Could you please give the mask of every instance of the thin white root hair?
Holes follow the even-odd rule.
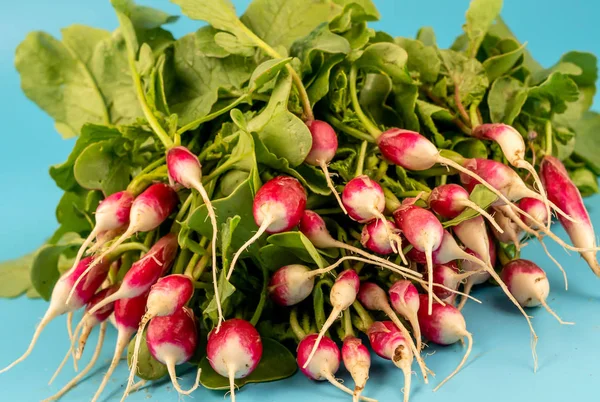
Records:
[[[327,164],[323,162],[319,162],[319,165],[323,171],[326,181],[328,187],[337,200],[338,204],[345,215],[347,215],[347,211],[344,205],[343,204],[339,194],[335,188],[334,184],[331,179],[331,177],[329,173]]]
[[[538,238],[539,242],[541,246],[546,254],[554,263],[559,269],[562,273],[564,278],[565,290],[568,290],[568,283],[567,274],[563,267],[549,251],[546,246],[543,240],[543,238]]]
[[[468,345],[467,350],[461,361],[454,371],[448,376],[438,385],[434,389],[434,393],[438,390],[448,381],[458,373],[462,369],[468,358],[472,350],[473,343],[472,334],[467,331],[464,336],[468,339]]]
[[[427,262],[428,278],[428,315],[432,315],[433,297],[433,269],[432,254],[432,250],[429,246],[425,251],[426,258]]]
[[[552,215],[550,202],[547,196],[547,194],[540,178],[534,167],[528,161],[524,160],[520,160],[515,163],[515,167],[520,167],[528,171],[532,176],[534,180],[534,187],[536,187],[540,194],[543,199],[541,200],[544,204],[548,218],[548,221],[546,227],[547,230],[550,230],[551,220]]]
[[[467,295],[469,295],[472,289],[473,285],[474,284],[470,281],[469,281],[465,284],[464,289],[464,293]],[[465,305],[469,297],[463,296],[457,307],[458,310],[461,311]]]
[[[575,323],[573,322],[567,322],[562,320],[555,311],[552,310],[544,299],[540,298],[539,297],[542,306],[547,310],[547,312],[551,314],[561,325],[575,325]]]
[[[317,351],[321,341],[325,333],[331,326],[339,317],[343,310],[339,308],[334,307],[330,314],[328,318],[321,329],[310,353],[303,367],[303,369],[307,367]]]
[[[354,392],[353,391],[337,381],[331,372],[327,370],[322,370],[321,373],[328,381],[329,382],[337,388],[346,393],[353,396]],[[361,395],[359,398],[363,401],[368,402],[378,402],[378,400],[371,398],[366,397]]]
[[[173,386],[180,395],[189,395],[193,392],[199,387],[200,383],[201,368],[198,368],[194,384],[191,388],[187,390],[183,390],[180,386],[177,379],[176,374],[174,361],[168,361],[166,365],[170,376],[171,380]]]
[[[138,327],[134,348],[134,352],[131,360],[131,364],[130,371],[125,391],[121,399],[121,402],[125,400],[132,391],[132,388],[134,384],[135,376],[137,369],[139,354],[140,349],[142,340],[144,337],[143,335],[144,329],[152,317],[146,313],[142,318]]]
[[[228,375],[230,388],[231,402],[235,402],[235,390],[236,386],[235,381],[235,371],[234,367],[230,366],[229,368],[228,366]]]
[[[398,254],[398,249],[396,244],[395,241],[394,235],[391,230],[387,223],[387,219],[385,217],[381,212],[374,208],[372,210],[373,215],[378,219],[376,220],[378,220],[376,224],[382,223],[384,225],[384,229],[386,232],[390,246],[391,247],[393,252],[397,254]]]
[[[72,325],[74,312],[69,312],[67,315],[66,323],[67,327],[68,337],[69,337],[69,341],[72,341],[73,337],[73,330]]]
[[[62,370],[67,362],[69,358],[71,355],[71,349],[69,348],[66,353],[63,359],[56,370],[51,378],[48,383],[48,385],[51,385]]]
[[[119,331],[114,353],[113,358],[107,372],[106,373],[91,402],[97,402],[102,392],[106,386],[108,382],[114,371],[118,365],[121,358],[121,355],[127,346],[129,338],[131,334],[129,331]]]
[[[71,269],[72,271],[78,265],[82,258],[85,252],[88,248],[91,243],[95,240],[98,234],[98,226],[95,226],[83,243],[79,249]]]
[[[471,200],[465,200],[461,201],[461,203],[468,208],[472,209],[474,210],[487,219],[490,224],[500,233],[504,233],[504,231],[499,225],[493,217],[493,216],[486,211]]]

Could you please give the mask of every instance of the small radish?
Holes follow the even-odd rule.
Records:
[[[444,229],[439,221],[432,212],[414,205],[403,205],[393,213],[396,224],[400,229],[407,240],[417,250],[425,253],[429,283],[428,289],[429,295],[429,308],[430,310],[433,302],[432,287],[433,289],[433,277],[432,272],[433,264],[432,253],[440,247],[444,234]]]
[[[141,259],[134,263],[124,277],[118,291],[117,291],[94,306],[88,313],[92,314],[105,305],[119,299],[136,297],[147,292],[150,288],[170,267],[175,258],[178,248],[178,244],[177,237],[173,232],[164,236],[158,241],[152,247]]]
[[[127,191],[122,191],[110,195],[100,202],[95,212],[95,219],[96,223],[93,229],[80,248],[76,256],[73,266],[74,267],[78,264],[87,248],[91,243],[101,232],[112,231],[124,228],[129,224],[129,217],[132,204],[134,200],[134,195]]]
[[[292,306],[299,303],[307,298],[311,294],[314,287],[314,277],[308,267],[300,264],[293,264],[279,268],[273,275],[270,281],[268,289],[271,297],[276,303],[282,306]]]
[[[87,269],[92,265],[93,261],[92,257],[86,257],[81,260],[79,264],[62,275],[55,285],[51,295],[49,307],[37,327],[28,348],[22,356],[0,371],[0,375],[26,359],[31,353],[43,329],[55,318],[63,314],[75,311],[82,307],[91,300],[97,290],[107,277],[109,269],[109,262],[104,260],[95,264],[91,270]],[[73,292],[73,297],[69,300],[69,292]],[[86,277],[81,283],[77,283],[82,277]]]
[[[227,279],[229,280],[233,272],[236,263],[242,253],[265,233],[273,234],[287,231],[299,224],[305,209],[307,198],[307,193],[298,180],[288,176],[279,176],[270,180],[259,189],[256,194],[253,203],[253,214],[255,222],[259,229],[236,253],[232,258],[229,270],[227,274]]]
[[[326,380],[336,387],[349,395],[353,395],[352,391],[337,381],[334,376],[338,370],[340,365],[340,351],[335,342],[328,337],[323,337],[319,343],[313,357],[309,362],[309,357],[317,344],[317,334],[310,334],[303,339],[298,345],[297,350],[297,363],[302,373],[310,379],[317,381],[322,381]],[[359,399],[370,402],[377,402],[373,399],[361,396]]]
[[[433,283],[441,284],[453,290],[458,290],[460,284],[471,276],[478,275],[472,272],[459,273],[457,267],[451,263],[442,265],[438,264],[433,266]],[[452,302],[456,294],[440,288],[436,287],[435,286],[434,291],[443,301]],[[478,269],[480,272],[481,268]]]
[[[208,360],[211,366],[220,376],[229,377],[231,397],[231,401],[235,402],[235,379],[243,378],[250,374],[257,366],[262,356],[263,348],[261,339],[257,330],[247,321],[235,318],[223,322],[219,331],[214,329],[208,334],[207,353]]]
[[[329,188],[336,199],[344,214],[348,214],[332,181],[328,171],[328,165],[335,156],[338,148],[338,141],[337,136],[333,128],[327,122],[320,120],[311,120],[306,122],[312,137],[312,146],[310,151],[306,157],[304,162],[310,165],[320,167],[324,174]]]
[[[156,317],[163,317],[172,315],[181,310],[189,301],[193,295],[194,289],[193,282],[191,278],[185,275],[177,274],[173,274],[161,278],[151,287],[148,296],[146,307],[146,312],[142,318],[139,325],[136,336],[136,340],[131,361],[130,373],[123,399],[128,395],[133,384],[138,362],[139,352],[143,335],[144,329],[147,323]]]
[[[453,233],[462,243],[466,247],[476,252],[478,255],[482,256],[487,265],[491,265],[489,257],[489,245],[490,243],[487,228],[484,219],[480,216],[478,216],[464,221],[453,227]]]
[[[150,320],[147,331],[146,340],[149,352],[159,362],[167,366],[171,381],[174,387],[180,395],[188,395],[198,388],[201,369],[198,369],[195,384],[188,390],[182,390],[177,380],[175,366],[185,363],[192,357],[195,351],[197,343],[197,333],[194,316],[192,311],[185,307],[181,307],[172,314],[165,316],[158,316]],[[122,400],[128,395],[125,394]]]
[[[502,230],[496,223],[493,217],[487,212],[469,199],[469,194],[462,186],[455,184],[447,184],[436,187],[432,190],[427,200],[430,207],[435,213],[447,219],[452,219],[459,215],[467,208],[473,209],[486,218],[491,224],[495,226],[498,231],[502,232]]]
[[[104,251],[100,255],[95,261],[98,261],[106,256],[116,249],[116,247],[138,232],[148,232],[160,226],[171,214],[177,205],[178,201],[177,193],[172,188],[165,184],[161,183],[157,183],[150,186],[134,200],[130,210],[128,229]],[[69,298],[73,295],[70,293]]]
[[[384,255],[388,255],[395,252],[399,254],[405,264],[408,264],[407,260],[402,251],[402,241],[400,236],[395,234],[399,231],[397,227],[393,222],[386,220],[383,221],[377,220],[364,225],[361,235],[361,244],[366,248],[373,252]],[[391,232],[394,236],[394,239],[390,239],[389,235]],[[392,242],[395,242],[396,250],[392,246]],[[384,226],[384,222],[387,227]]]
[[[448,304],[444,306],[438,303],[434,304],[433,314],[428,312],[422,305],[426,300],[426,295],[420,295],[421,301],[421,306],[418,312],[419,321],[424,337],[435,343],[442,345],[451,345],[466,337],[468,341],[468,345],[467,350],[462,360],[453,372],[440,383],[433,391],[436,391],[445,383],[461,370],[468,358],[472,349],[473,341],[471,333],[467,331],[465,319],[459,310],[453,306]]]
[[[349,269],[344,271],[338,275],[334,284],[331,289],[330,296],[330,301],[333,308],[328,318],[321,329],[312,350],[305,363],[303,368],[307,367],[318,348],[320,342],[326,332],[339,316],[342,312],[352,305],[356,299],[360,286],[360,280],[357,273],[353,270]]]
[[[367,348],[360,339],[354,336],[348,336],[344,338],[341,353],[342,359],[346,368],[354,381],[355,387],[353,394],[353,402],[357,402],[366,385],[366,383],[369,377],[369,371],[371,363],[371,359],[370,354]]]
[[[395,311],[409,321],[413,331],[416,342],[417,350],[422,350],[421,332],[417,314],[420,306],[420,301],[418,291],[414,285],[409,280],[400,280],[392,285],[388,291],[390,298],[391,304]]]
[[[532,198],[525,197],[519,201],[519,207],[529,215],[535,219],[530,219],[523,215],[521,218],[525,223],[529,227],[534,230],[539,229],[538,223],[542,223],[545,227],[549,222],[549,216],[542,201]]]
[[[544,189],[540,178],[532,164],[525,160],[525,153],[526,149],[524,140],[521,134],[515,129],[509,125],[497,123],[491,124],[482,124],[473,128],[472,135],[477,138],[495,141],[500,147],[504,155],[510,164],[515,167],[527,170],[532,176],[537,186],[542,198],[540,201],[544,203],[547,215],[550,216],[550,206],[548,198]]]
[[[550,285],[545,272],[533,262],[522,259],[517,259],[511,261],[504,266],[501,274],[503,279],[511,292],[523,307],[536,307],[541,305],[562,324],[572,325],[573,323],[563,321],[548,305],[546,301],[550,291]]]
[[[358,298],[362,305],[369,310],[382,311],[394,324],[402,333],[402,334],[409,345],[420,367],[425,383],[428,384],[427,368],[420,354],[407,329],[402,323],[390,305],[384,290],[376,284],[371,282],[363,282],[360,287]]]
[[[363,250],[344,243],[333,238],[327,229],[325,222],[316,212],[307,209],[303,214],[299,226],[300,230],[310,241],[316,248],[341,248],[360,255],[377,263],[387,268],[413,276],[421,277],[423,276],[407,268],[395,264],[385,259],[368,253]]]
[[[134,298],[120,299],[116,300],[114,304],[114,317],[118,335],[114,353],[111,363],[103,379],[91,402],[96,402],[102,393],[119,362],[122,354],[128,344],[130,339],[137,330],[140,321],[144,314],[148,295],[147,292]]]
[[[399,368],[403,371],[405,383],[404,386],[404,402],[409,402],[411,382],[411,368],[413,359],[413,355],[407,340],[400,330],[390,321],[374,322],[369,328],[367,332],[371,346],[375,353],[381,357],[390,360]]]

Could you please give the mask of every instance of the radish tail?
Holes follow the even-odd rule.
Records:
[[[235,402],[235,387],[236,389],[235,380],[235,370],[232,366],[228,368],[229,373],[228,373],[230,389],[231,398],[231,402]]]
[[[342,310],[338,308],[333,308],[327,320],[324,324],[320,331],[311,351],[303,367],[303,369],[307,367],[314,356],[322,339],[324,335],[331,326],[339,316],[341,314]]]
[[[230,279],[238,259],[243,252],[263,235],[268,227],[273,221],[273,216],[268,216],[263,222],[255,234],[247,241],[240,248],[233,257],[227,275],[227,280]]]
[[[562,273],[563,275],[565,286],[565,290],[568,290],[568,281],[566,272],[562,266],[551,254],[547,248],[543,240],[541,237],[538,239],[540,244],[548,257],[552,260]]]
[[[362,390],[361,388],[355,387],[355,389],[352,395],[353,399],[351,400],[354,402],[358,402],[361,394]]]
[[[467,332],[465,336],[468,340],[468,345],[467,350],[461,361],[454,371],[447,377],[438,385],[434,388],[434,392],[438,390],[443,385],[460,371],[466,362],[472,350],[473,341],[471,333]]]
[[[172,359],[166,362],[167,367],[171,380],[173,386],[180,395],[189,395],[196,390],[199,386],[200,382],[201,368],[198,368],[194,385],[190,389],[186,390],[181,389],[176,376],[175,365],[174,361]],[[234,400],[233,391],[232,393],[232,401]],[[229,373],[231,378],[233,378],[232,373]],[[123,401],[126,396],[121,400]]]
[[[460,202],[468,208],[469,208],[474,210],[487,219],[492,226],[500,233],[504,233],[504,231],[498,224],[495,220],[492,215],[491,215],[486,211],[470,200],[464,200]]]
[[[402,275],[408,274],[414,277],[414,276],[422,278],[422,274],[416,272],[411,270],[407,267],[403,267],[393,263],[385,259],[375,255],[370,254],[356,247],[349,245],[337,240],[333,240],[332,247],[335,247],[347,250],[363,256],[364,257],[378,263],[383,267],[387,268],[391,270],[399,273]]]
[[[432,254],[432,250],[429,246],[425,251],[427,264],[428,276],[428,315],[432,314],[433,299],[432,294],[433,296],[433,269]]]
[[[105,336],[107,325],[105,321],[100,327],[100,331],[95,351],[90,361],[86,367],[76,376],[72,379],[60,390],[57,393],[41,402],[48,402],[56,400],[61,397],[71,389],[93,368],[99,357],[103,344]]]
[[[473,286],[473,282],[472,281],[468,281],[465,285],[464,289],[464,293],[468,295],[471,291]],[[468,297],[463,296],[461,299],[460,303],[458,304],[457,308],[459,311],[462,310],[468,299]]]
[[[415,337],[417,350],[420,352],[422,349],[422,343],[420,326],[418,320],[417,315],[413,313],[408,318],[408,320],[413,330],[414,336]]]
[[[121,286],[116,292],[105,298],[99,302],[92,308],[91,308],[87,314],[91,315],[92,314],[93,314],[100,309],[112,302],[114,302],[122,298],[125,298],[126,294],[126,292],[121,290]]]
[[[541,298],[539,298],[542,305],[552,316],[556,318],[558,322],[562,325],[573,325],[576,323],[572,322],[568,322],[564,321],[559,317],[557,313],[552,310],[549,306],[546,301]]]
[[[73,318],[73,312],[69,312],[67,315],[66,323],[67,327],[68,337],[69,337],[69,341],[72,341],[73,337],[73,330],[72,326]]]
[[[397,248],[397,252],[396,253],[401,257],[402,261],[405,265],[408,265],[408,261],[405,256],[402,249],[402,241],[401,237],[396,234],[392,234],[392,238],[393,242],[395,242]]]
[[[131,361],[131,365],[127,385],[122,398],[121,401],[122,402],[126,399],[130,392],[132,392],[132,387],[134,383],[135,376],[137,369],[139,355],[139,351],[141,344],[143,336],[143,332],[145,327],[152,317],[146,313],[142,318],[140,322],[136,336],[133,355]]]
[[[97,402],[100,396],[107,384],[114,371],[118,365],[122,354],[128,344],[129,338],[131,334],[130,331],[119,330],[118,333],[117,341],[112,361],[104,377],[91,402]]]
[[[411,387],[411,374],[412,374],[409,368],[404,368],[401,370],[403,370],[405,382],[403,391],[404,395],[403,402],[409,402]]]
[[[81,246],[77,254],[71,269],[72,271],[78,265],[85,252],[89,246],[96,237],[98,234],[98,226],[96,226],[90,233]]]
[[[350,395],[354,395],[353,391],[346,387],[336,380],[332,373],[327,370],[322,370],[321,373],[332,385],[344,392]],[[372,398],[365,397],[363,396],[359,396],[360,400],[362,400],[366,402],[378,402],[378,401]]]
[[[80,359],[86,346],[87,340],[93,329],[93,327],[88,325],[85,325],[79,337],[78,345],[76,350],[75,351],[75,359],[78,360]]]
[[[328,187],[332,192],[332,193],[335,197],[340,207],[344,214],[345,215],[347,215],[347,211],[343,204],[339,194],[335,188],[335,187],[332,181],[329,173],[328,170],[327,164],[323,162],[320,162],[319,165],[323,171],[326,181]]]
[[[379,211],[375,209],[372,210],[373,215],[378,219],[377,225],[380,221],[384,226],[384,228],[386,232],[390,246],[391,247],[393,252],[397,254],[398,254],[398,249],[396,244],[394,235],[391,230],[387,224],[387,220],[383,214]]]
[[[64,366],[68,360],[71,355],[71,349],[69,348],[66,353],[63,359],[51,378],[48,383],[48,385],[51,385],[62,370]]]

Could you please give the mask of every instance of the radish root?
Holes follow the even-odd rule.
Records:
[[[319,165],[323,171],[326,181],[328,187],[332,192],[332,193],[335,197],[340,207],[344,214],[345,215],[347,215],[347,211],[343,204],[339,194],[335,188],[333,181],[332,181],[329,173],[327,164],[321,161],[320,160]]]
[[[453,377],[462,369],[468,358],[472,350],[473,343],[472,334],[468,332],[466,332],[464,336],[468,339],[468,345],[467,350],[461,361],[454,371],[448,376],[438,385],[434,388],[434,392],[438,390],[448,381]]]

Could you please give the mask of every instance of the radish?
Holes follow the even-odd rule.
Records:
[[[97,290],[107,277],[109,268],[109,262],[105,260],[95,264],[91,270],[87,269],[92,265],[93,261],[92,257],[87,257],[80,260],[79,264],[62,275],[55,285],[50,300],[50,304],[41,321],[37,327],[28,348],[22,356],[0,371],[0,375],[26,359],[31,353],[43,329],[55,318],[63,314],[75,311],[82,307],[91,300]],[[69,292],[73,292],[73,297],[69,300]],[[77,282],[84,277],[86,278],[81,283],[77,284]]]
[[[462,271],[473,273],[466,280],[463,291],[466,295],[470,295],[473,286],[485,283],[489,280],[491,276],[487,270],[482,270],[480,264],[471,261],[463,260],[461,265]],[[495,243],[490,240],[490,259],[493,267],[495,265],[496,255]],[[458,310],[462,310],[468,299],[468,297],[463,296],[457,307]],[[481,258],[474,251],[466,249],[466,252],[478,258]]]
[[[188,395],[198,388],[201,369],[198,369],[195,384],[188,390],[182,390],[177,380],[175,366],[187,362],[193,355],[195,351],[197,343],[197,333],[194,316],[192,311],[185,307],[181,307],[170,315],[156,317],[151,319],[147,329],[146,341],[151,355],[158,361],[167,366],[171,381],[174,387],[180,395]],[[122,398],[126,399],[127,393]],[[136,366],[132,366],[133,371]]]
[[[376,322],[371,325],[367,332],[371,346],[375,353],[381,357],[390,360],[399,368],[403,371],[405,383],[404,386],[404,402],[408,402],[410,394],[411,380],[411,368],[413,359],[413,355],[407,340],[400,330],[390,321]]]
[[[525,153],[526,149],[524,139],[518,131],[509,125],[497,123],[491,124],[482,124],[473,128],[472,135],[477,138],[495,141],[500,147],[504,155],[510,164],[517,168],[522,168],[528,171],[532,176],[539,191],[546,210],[547,215],[550,216],[551,214],[549,201],[539,176],[532,164],[525,160]]]
[[[138,232],[147,232],[153,230],[162,224],[174,210],[178,202],[177,194],[172,188],[165,184],[161,183],[156,183],[149,187],[133,201],[130,211],[129,220],[129,225],[126,231],[117,239],[104,251],[100,255],[95,261],[99,261],[116,249],[116,247]],[[94,265],[92,263],[88,270]],[[71,291],[69,298],[73,295]]]
[[[393,222],[386,220],[376,220],[364,225],[361,235],[361,244],[366,248],[373,252],[384,255],[388,255],[395,252],[399,254],[402,259],[404,264],[409,265],[402,250],[402,243],[401,236],[395,234],[399,231],[397,227]],[[390,239],[389,234],[392,233],[394,237]],[[391,246],[395,242],[395,249]],[[387,228],[383,225],[387,225]]]
[[[191,278],[185,275],[177,274],[172,274],[159,279],[150,289],[146,305],[146,312],[141,320],[137,331],[135,344],[131,362],[130,372],[126,389],[123,398],[126,398],[133,384],[138,362],[139,352],[143,335],[144,329],[147,323],[157,317],[163,317],[172,315],[180,311],[189,301],[193,295],[194,289],[193,282]]]
[[[489,256],[489,245],[490,243],[486,225],[484,219],[480,216],[478,216],[464,221],[453,227],[453,233],[462,243],[466,247],[476,252],[480,256],[482,256],[487,265],[492,265]]]
[[[326,380],[339,389],[348,394],[353,395],[351,390],[338,382],[333,375],[338,371],[340,364],[340,351],[335,342],[328,337],[324,337],[317,343],[318,334],[310,334],[300,341],[297,348],[297,363],[302,373],[310,379],[317,381],[321,381]],[[360,399],[369,402],[376,402],[376,400],[361,396]],[[312,356],[315,349],[315,345],[318,345],[314,354],[313,358],[309,361],[310,354]]]
[[[78,264],[87,248],[91,243],[101,232],[112,231],[124,228],[129,224],[129,218],[130,212],[134,198],[133,194],[127,191],[122,191],[110,195],[100,202],[95,212],[95,218],[96,222],[95,226],[79,249],[72,267],[74,267]]]
[[[316,352],[320,342],[326,332],[343,311],[352,305],[356,299],[360,286],[360,280],[357,273],[353,270],[349,269],[344,271],[338,275],[334,284],[331,289],[330,296],[330,301],[333,308],[328,318],[321,329],[311,352],[305,362],[303,368],[307,367]]]
[[[338,141],[337,136],[333,128],[327,122],[320,120],[311,120],[306,122],[312,137],[312,144],[311,149],[306,157],[304,162],[310,165],[320,167],[324,173],[328,187],[331,190],[344,214],[348,214],[331,179],[328,169],[328,165],[335,156],[338,148]]]
[[[504,266],[501,274],[503,279],[511,292],[523,307],[535,307],[541,305],[562,324],[573,325],[573,323],[563,321],[548,305],[546,300],[550,291],[550,285],[545,272],[541,268],[531,261],[522,259],[517,259],[511,261]]]
[[[432,270],[433,266],[432,253],[440,247],[444,234],[444,230],[441,224],[434,214],[429,211],[414,205],[403,205],[393,213],[396,223],[409,243],[417,250],[425,253],[428,275],[429,308],[430,310],[433,302],[433,279]]]
[[[516,223],[511,220],[508,216],[506,216],[502,209],[497,207],[494,207],[497,213],[494,216],[494,218],[498,224],[503,229],[503,233],[498,232],[493,226],[492,228],[492,232],[497,239],[502,243],[510,244],[514,244],[518,252],[521,248],[520,235],[521,237],[521,230]]]
[[[235,379],[243,378],[250,374],[257,366],[262,356],[263,348],[261,338],[254,326],[245,320],[234,318],[223,322],[220,330],[214,329],[208,334],[207,353],[208,361],[213,369],[219,374],[224,377],[228,377],[230,383],[231,401],[235,402]]]
[[[128,272],[126,273],[118,290],[91,308],[88,314],[92,314],[107,304],[120,299],[137,297],[147,292],[150,288],[170,267],[175,258],[178,248],[177,236],[173,233],[169,233],[156,242],[148,252],[142,258],[132,265]]]
[[[431,209],[436,213],[446,219],[452,219],[459,215],[467,208],[473,209],[484,217],[502,233],[502,229],[497,224],[492,216],[486,211],[469,199],[469,194],[462,186],[455,184],[446,184],[434,188],[429,195],[427,201]]]
[[[128,344],[130,339],[137,330],[140,321],[144,314],[148,295],[148,291],[144,294],[131,298],[117,299],[114,304],[114,317],[118,335],[114,353],[110,366],[104,376],[102,381],[91,402],[96,402],[107,384],[109,379],[119,363],[121,356]]]
[[[353,402],[357,402],[368,381],[371,362],[370,354],[367,348],[360,339],[354,336],[346,336],[343,341],[341,352],[342,359],[346,368],[354,381],[355,387],[353,394]]]
[[[421,277],[423,276],[405,267],[402,267],[385,259],[368,253],[356,247],[344,243],[333,238],[327,229],[325,222],[316,212],[307,209],[303,214],[299,226],[300,230],[310,241],[316,248],[341,248],[360,255],[387,268],[414,276]]]
[[[446,287],[454,290],[458,290],[460,284],[471,276],[478,275],[474,272],[459,273],[458,269],[455,264],[451,263],[447,264],[438,264],[433,266],[433,282],[439,284],[445,285]],[[434,291],[443,301],[452,302],[456,294],[448,291],[444,289],[435,287]],[[481,271],[480,267],[477,271]]]
[[[519,201],[519,207],[529,215],[535,219],[530,219],[523,215],[522,214],[521,218],[527,226],[534,230],[540,229],[538,223],[543,223],[545,227],[549,222],[550,214],[549,216],[547,212],[543,203],[537,199],[525,197]]]
[[[255,222],[259,229],[247,242],[243,244],[233,257],[227,275],[227,279],[229,280],[233,272],[236,263],[242,253],[265,233],[273,234],[287,231],[299,224],[306,205],[307,197],[307,193],[298,180],[288,176],[279,176],[270,180],[259,189],[256,194],[253,203],[253,214]],[[219,299],[216,299],[219,305]]]
[[[391,304],[395,311],[409,321],[413,331],[414,336],[416,340],[416,345],[419,352],[422,348],[421,334],[420,327],[417,315],[420,305],[420,301],[418,291],[414,285],[409,280],[401,280],[396,282],[389,288],[388,293],[390,297]]]
[[[468,342],[467,350],[463,358],[455,370],[438,385],[433,391],[436,391],[444,384],[460,371],[466,362],[472,350],[473,341],[471,333],[467,331],[465,319],[459,310],[450,304],[443,306],[437,303],[434,306],[433,313],[431,313],[422,306],[425,301],[425,295],[420,295],[421,301],[421,306],[418,312],[419,323],[424,337],[435,343],[442,345],[448,345],[453,344],[465,337],[467,338]]]
[[[384,290],[376,284],[371,282],[363,282],[360,287],[358,298],[364,307],[370,310],[382,311],[387,317],[391,319],[395,326],[399,329],[411,348],[412,352],[416,358],[426,384],[428,383],[427,368],[420,354],[420,350],[417,348],[405,326],[401,322],[389,303],[386,294]]]

